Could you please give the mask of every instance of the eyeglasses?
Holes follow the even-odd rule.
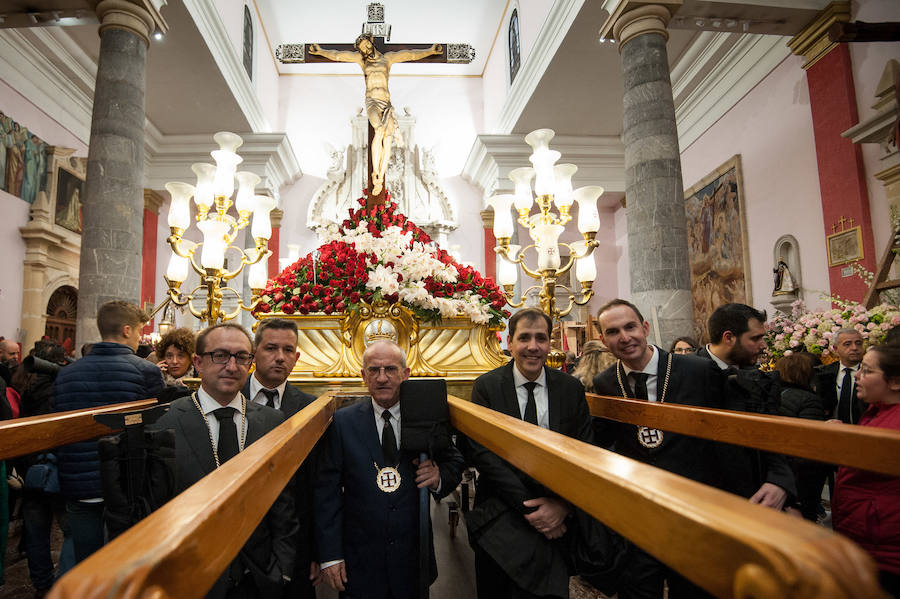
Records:
[[[389,377],[393,377],[398,375],[400,369],[396,366],[391,365],[387,366],[377,367],[371,366],[366,368],[368,375],[372,377],[376,377],[383,373],[385,375]]]
[[[874,374],[883,374],[882,370],[868,368],[867,366],[861,365],[858,371],[860,376],[866,376]]]
[[[216,350],[214,351],[204,352],[199,355],[204,356],[209,356],[213,363],[218,364],[227,364],[231,358],[234,358],[237,365],[246,366],[250,364],[254,358],[254,354],[247,352],[230,353],[224,350]]]
[[[695,352],[695,349],[691,347],[688,347],[684,348],[675,348],[672,353],[681,354],[691,354]]]

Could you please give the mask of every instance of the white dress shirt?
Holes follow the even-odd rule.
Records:
[[[542,369],[540,375],[534,382],[536,385],[533,390],[536,408],[538,426],[549,430],[549,403],[546,379],[546,371]],[[524,387],[525,383],[530,382],[518,369],[518,365],[514,365],[513,370],[513,374],[517,398],[520,410],[520,416],[524,421],[528,395],[528,390]]]
[[[649,344],[649,348],[653,351],[651,358],[642,370],[638,371],[648,374],[646,383],[648,399],[649,402],[657,402],[658,372],[659,353],[655,346]],[[623,368],[629,380],[628,382],[633,392],[635,382],[634,377],[630,376],[634,371],[622,362]]]
[[[846,366],[842,363],[840,363],[836,379],[836,390],[838,401],[839,403],[841,395],[845,368],[849,368],[851,376],[851,395],[853,390],[853,385],[855,385],[855,374],[859,368],[860,364],[853,366]]]
[[[223,407],[230,407],[235,409],[233,418],[238,435],[239,451],[243,450],[248,427],[248,423],[242,412],[242,394],[238,393],[232,401],[225,406],[223,406],[204,391],[202,386],[197,392],[197,398],[208,425],[213,445],[217,447],[219,438],[219,422],[214,413],[215,410]],[[241,425],[243,421],[243,435],[241,432]]]
[[[265,406],[267,403],[268,399],[261,391],[266,388],[256,379],[255,374],[250,377],[250,401]],[[282,384],[274,388],[278,393],[273,402],[274,408],[280,410],[285,389],[287,385],[287,379]]]

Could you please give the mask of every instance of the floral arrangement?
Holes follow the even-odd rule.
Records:
[[[786,354],[804,349],[825,359],[831,357],[831,340],[834,334],[842,328],[855,328],[871,344],[880,343],[889,329],[900,324],[900,309],[895,305],[881,304],[869,310],[860,304],[835,298],[828,298],[839,307],[825,310],[807,312],[801,299],[793,303],[791,316],[779,312],[773,319],[766,323],[766,340],[770,357],[775,360]]]
[[[399,302],[425,322],[432,322],[445,317],[466,316],[477,324],[499,325],[510,313],[503,309],[507,299],[492,279],[483,277],[472,267],[460,265],[424,232],[397,210],[397,205],[388,198],[385,204],[366,209],[366,196],[359,199],[362,208],[349,211],[349,217],[340,226],[330,225],[316,230],[325,244],[289,266],[268,283],[253,314],[280,312],[285,314],[336,313],[354,312],[363,303],[371,304],[378,301]]]

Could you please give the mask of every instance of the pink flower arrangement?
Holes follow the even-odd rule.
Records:
[[[392,303],[400,302],[427,323],[445,317],[466,316],[477,324],[499,325],[510,313],[504,309],[506,298],[492,279],[484,277],[473,268],[459,264],[424,232],[399,212],[388,196],[387,203],[366,209],[366,197],[360,198],[361,208],[349,211],[349,217],[339,226],[322,227],[317,231],[324,244],[317,250],[296,261],[268,283],[253,314],[280,312],[285,314],[338,313],[353,312],[363,304],[382,300]]]

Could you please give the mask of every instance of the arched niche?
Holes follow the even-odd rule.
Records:
[[[773,287],[771,301],[772,305],[781,312],[790,313],[792,304],[799,299],[802,299],[802,277],[799,247],[797,240],[793,235],[788,234],[780,237],[774,245],[772,265],[773,275]],[[776,289],[776,271],[779,267],[779,262],[783,262],[787,265],[787,269],[793,289]]]
[[[74,348],[77,314],[77,290],[72,285],[62,285],[52,292],[46,306],[46,320],[44,334],[49,338],[56,341],[65,347],[69,352]]]

